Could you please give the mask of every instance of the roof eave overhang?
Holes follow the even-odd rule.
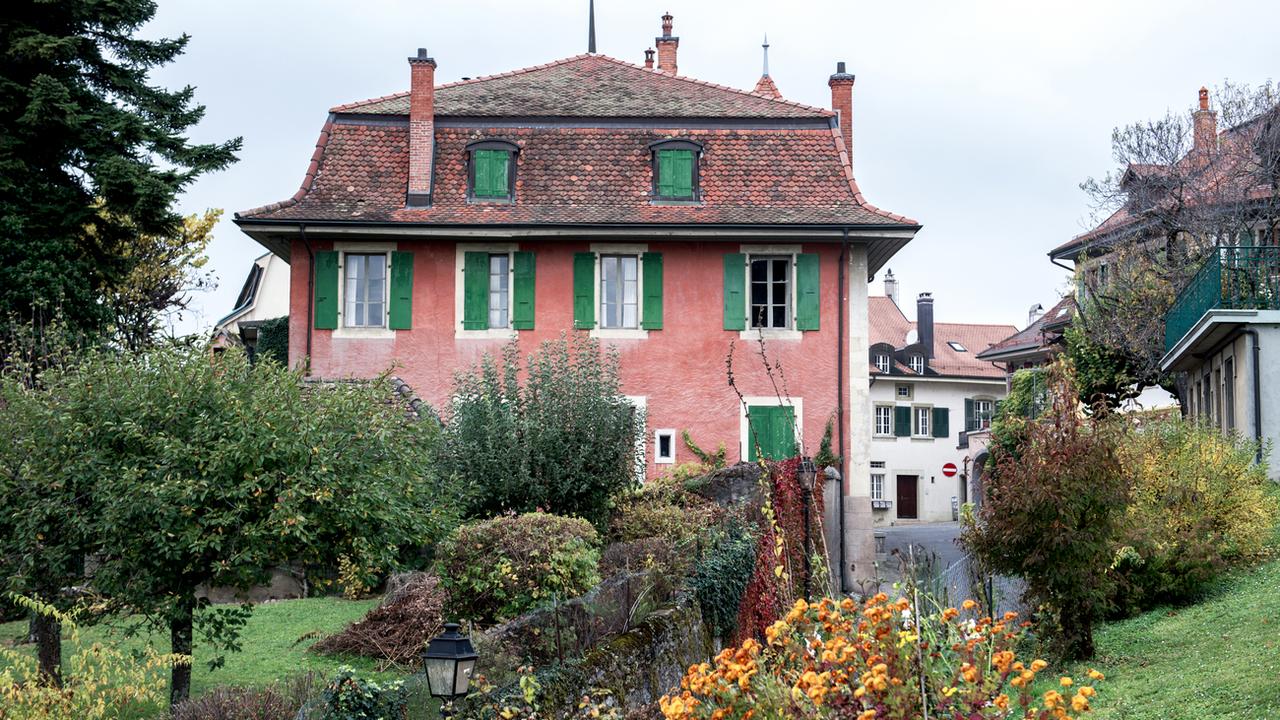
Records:
[[[1241,310],[1213,309],[1205,313],[1200,319],[1163,357],[1160,362],[1161,369],[1166,372],[1176,372],[1194,369],[1232,334],[1247,325],[1256,324],[1280,325],[1280,310]]]

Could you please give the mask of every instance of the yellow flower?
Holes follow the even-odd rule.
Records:
[[[977,603],[971,599],[966,599],[962,604],[962,608],[965,610],[972,610],[977,607]]]
[[[1096,681],[1100,681],[1105,679],[1104,674],[1100,672],[1095,669],[1091,669],[1087,672],[1090,678]]]
[[[1060,680],[1060,685],[1065,688],[1070,688],[1073,684],[1073,680],[1067,676],[1063,676]]]
[[[1088,698],[1082,694],[1077,693],[1072,699],[1072,709],[1078,712],[1084,712],[1090,709]]]
[[[1048,663],[1043,660],[1037,659],[1031,663],[1031,670],[1035,672],[1039,672],[1048,666]]]

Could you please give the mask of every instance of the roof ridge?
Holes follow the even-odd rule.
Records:
[[[685,82],[712,88],[801,109],[816,112],[826,117],[831,117],[835,114],[830,110],[783,98],[772,98],[749,91],[691,77],[670,74],[658,69],[651,69],[607,55],[584,53],[532,66],[436,85],[435,90],[461,86],[521,75],[586,59],[595,58],[636,70],[650,73]],[[400,92],[341,104],[330,108],[330,113],[347,112],[368,105],[384,101],[403,98],[409,95],[409,91]]]

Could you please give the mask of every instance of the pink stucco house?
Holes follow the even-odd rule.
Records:
[[[446,406],[453,373],[514,338],[527,348],[566,332],[588,333],[620,349],[624,391],[648,412],[647,475],[689,458],[678,436],[685,429],[702,446],[728,445],[731,460],[790,453],[789,434],[812,454],[829,419],[844,462],[841,525],[845,530],[843,574],[869,571],[870,525],[867,283],[877,270],[919,230],[918,222],[872,206],[863,198],[853,172],[852,76],[841,63],[830,78],[831,110],[784,100],[767,74],[752,92],[696,80],[677,71],[678,40],[666,15],[657,42],[658,65],[648,50],[643,66],[590,53],[502,74],[436,84],[437,62],[421,51],[408,61],[410,89],[405,93],[340,105],[329,110],[300,190],[287,200],[236,214],[236,224],[291,266],[290,359],[318,377],[369,377],[391,367],[433,406]],[[755,354],[761,336],[785,372],[787,396],[781,400]],[[724,358],[737,345],[736,379],[747,407],[726,383]],[[747,442],[752,425],[762,445]]]

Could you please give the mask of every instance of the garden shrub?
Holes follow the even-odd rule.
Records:
[[[557,598],[567,600],[588,590],[600,581],[598,536],[591,524],[583,520],[536,512],[522,515],[507,515],[462,526],[439,550],[439,574],[450,597],[449,606],[452,615],[487,623],[509,619]]]
[[[318,690],[317,677],[313,674],[307,674],[261,687],[220,686],[211,689],[196,697],[178,704],[172,711],[172,720],[294,720],[301,709],[313,699]]]
[[[603,352],[598,342],[580,333],[543,343],[523,364],[517,343],[507,344],[499,360],[487,354],[472,372],[457,375],[437,465],[444,473],[462,479],[472,490],[466,501],[466,512],[473,517],[484,517],[507,511],[526,512],[537,510],[586,518],[602,529],[607,526],[610,504],[615,495],[638,484],[636,448],[645,430],[644,416],[621,394],[616,351]]]
[[[285,316],[264,320],[258,327],[258,336],[255,353],[257,359],[269,359],[283,366],[288,366],[289,340],[289,317]]]
[[[439,633],[443,626],[443,610],[448,598],[435,575],[415,572],[405,584],[394,593],[389,593],[381,604],[368,612],[365,616],[336,634],[323,639],[314,645],[311,649],[328,654],[346,653],[388,660],[401,665],[412,665],[420,661],[420,656],[428,641]]]
[[[734,522],[721,532],[697,564],[691,582],[705,623],[718,637],[731,637],[737,629],[739,610],[747,586],[755,570],[757,557],[757,538],[756,533]]]
[[[1045,610],[1044,628],[1063,657],[1084,660],[1093,655],[1092,627],[1105,609],[1113,543],[1126,506],[1128,492],[1117,450],[1123,434],[1119,420],[1100,406],[1091,418],[1080,415],[1069,366],[1061,363],[1053,366],[1048,378],[1050,405],[1035,421],[1017,415],[1003,418],[1003,430],[1013,442],[1013,452],[998,444],[993,450],[995,470],[987,478],[986,497],[975,522],[965,527],[962,540],[988,571],[1021,577],[1026,581],[1025,601]]]
[[[764,642],[751,638],[718,654],[712,662],[691,666],[677,691],[659,699],[661,711],[666,720],[743,720],[747,718],[859,720],[932,717],[989,720],[1016,718],[1043,720],[1074,717],[1088,711],[1096,688],[1061,677],[1058,687],[1033,697],[1030,686],[1048,665],[1039,659],[1024,664],[1015,653],[1023,634],[1012,612],[999,619],[966,617],[956,607],[923,613],[904,598],[892,602],[882,593],[860,605],[851,599],[826,599],[810,604],[798,599],[789,613],[768,628]],[[1090,670],[1089,681],[1102,681],[1103,674]]]
[[[402,720],[407,716],[408,692],[401,680],[378,682],[357,677],[352,668],[344,666],[339,668],[337,676],[325,687],[322,696],[323,712],[320,716],[321,720]]]
[[[1132,492],[1116,545],[1111,570],[1110,610],[1115,615],[1127,615],[1165,603],[1185,602],[1194,598],[1223,569],[1263,555],[1278,520],[1277,501],[1267,477],[1266,465],[1255,463],[1257,444],[1238,437],[1225,436],[1215,429],[1174,418],[1129,430],[1119,452]]]
[[[609,535],[612,540],[625,542],[663,536],[677,546],[690,545],[709,528],[719,523],[726,512],[720,506],[684,489],[685,482],[675,477],[664,477],[649,482],[641,489],[618,500],[610,522]]]

